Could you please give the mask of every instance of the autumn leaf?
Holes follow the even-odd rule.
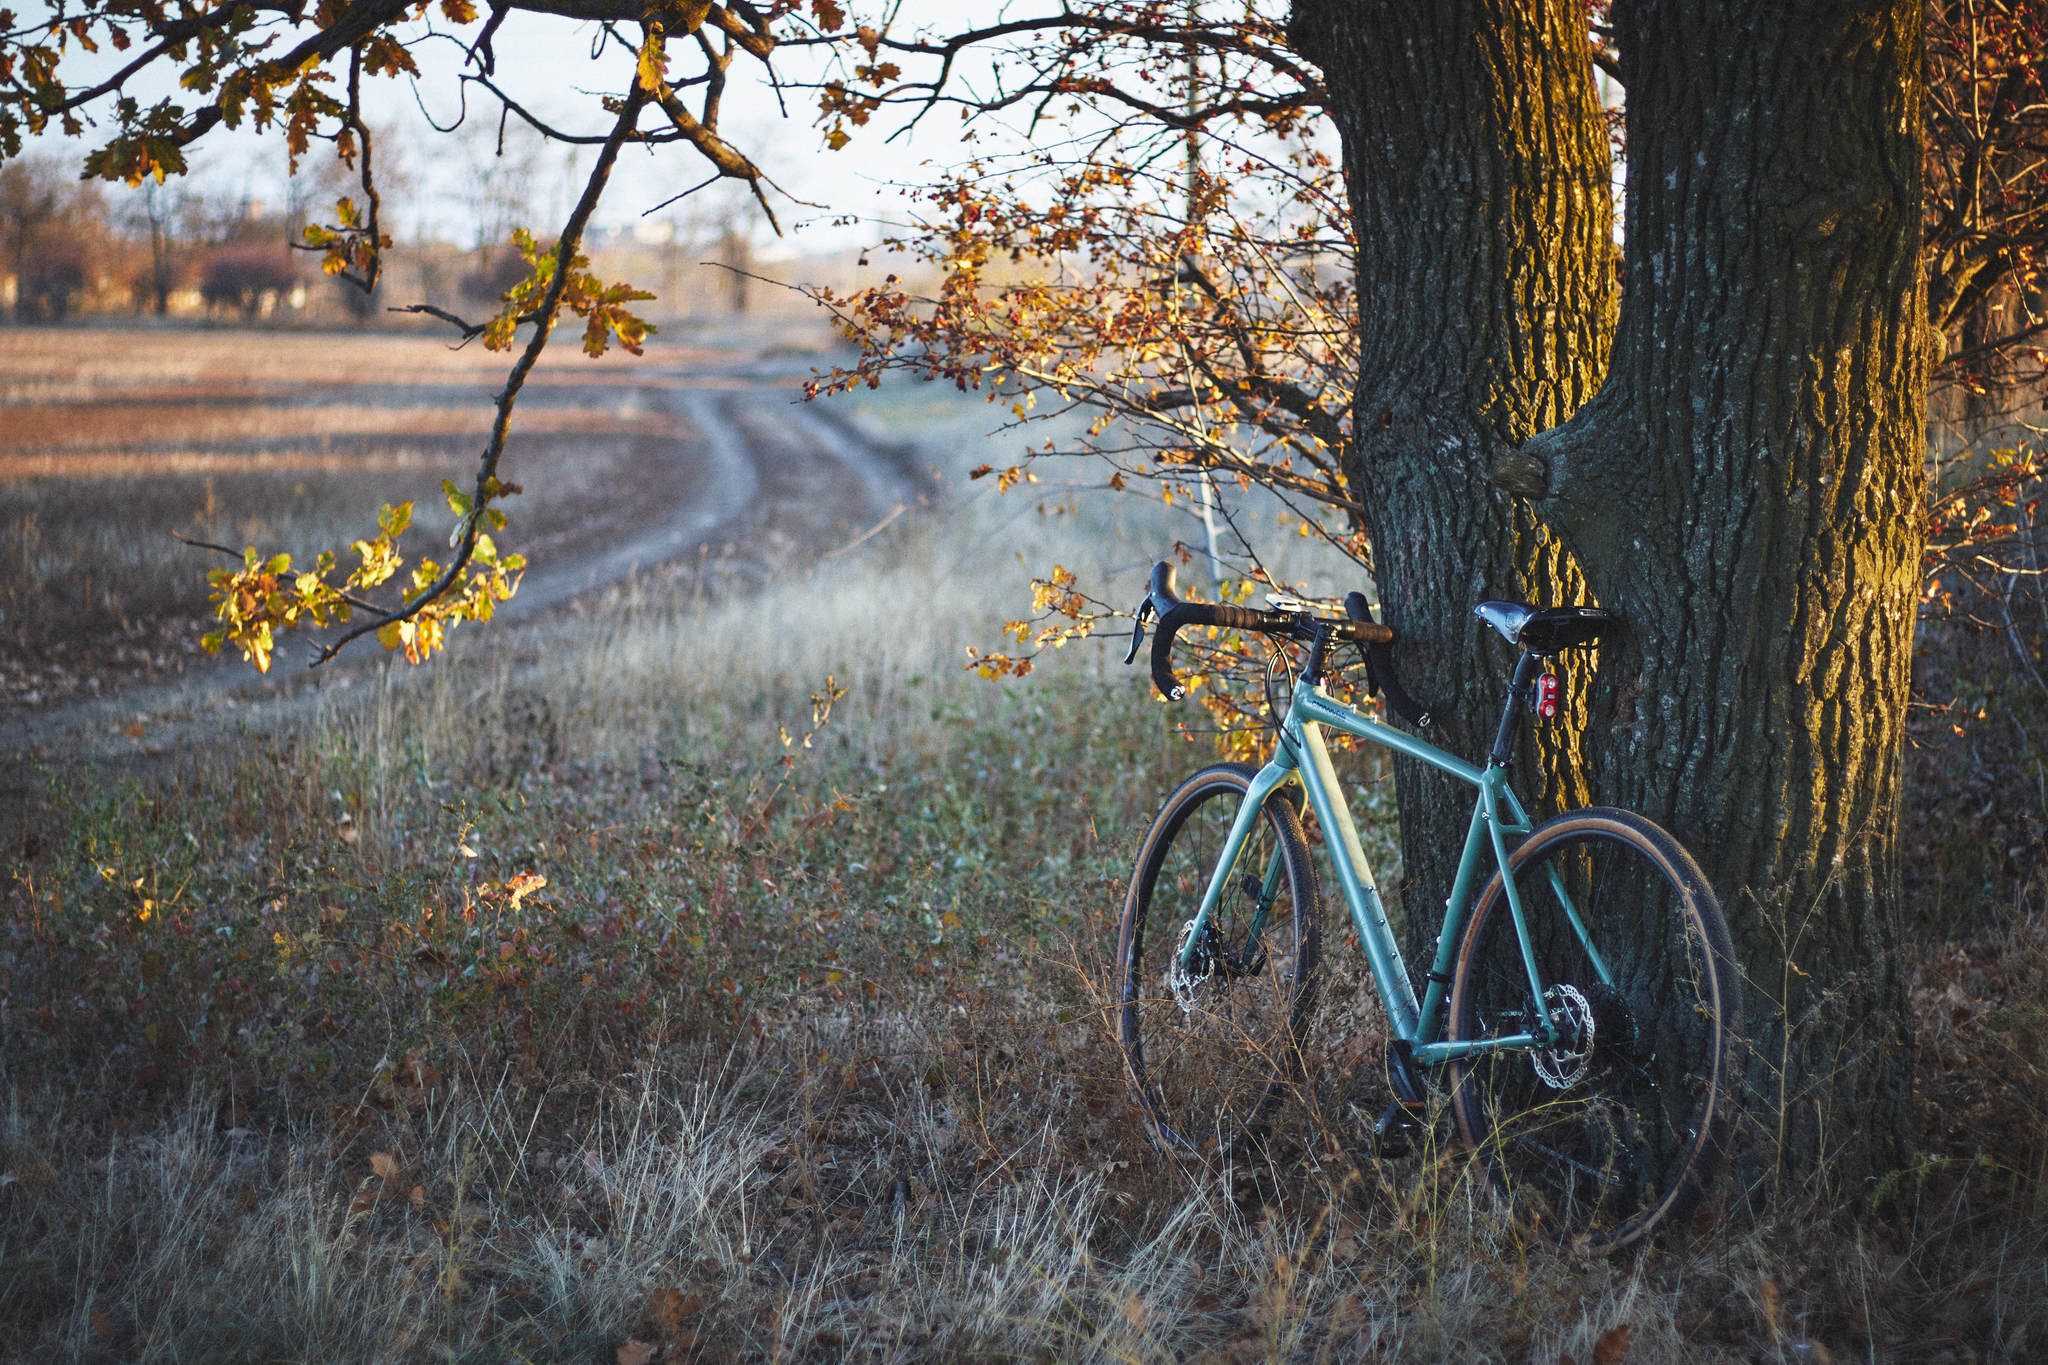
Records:
[[[399,1166],[394,1156],[388,1152],[376,1152],[371,1155],[370,1164],[373,1174],[378,1178],[387,1182],[395,1180],[399,1172]]]
[[[660,1351],[658,1345],[642,1341],[636,1338],[628,1338],[626,1342],[619,1346],[615,1354],[617,1365],[650,1365],[659,1358]]]
[[[1592,1356],[1593,1365],[1621,1365],[1627,1354],[1632,1334],[1629,1326],[1623,1325],[1612,1328],[1601,1334],[1595,1343]]]

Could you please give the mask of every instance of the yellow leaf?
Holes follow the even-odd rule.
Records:
[[[640,50],[638,64],[638,81],[642,87],[652,93],[659,93],[663,89],[667,64],[663,37],[658,24],[650,24],[647,36]]]

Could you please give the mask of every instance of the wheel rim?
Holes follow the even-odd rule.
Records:
[[[1725,933],[1700,910],[1698,889],[1668,854],[1627,829],[1595,826],[1531,842],[1516,859],[1515,880],[1553,1012],[1568,1037],[1544,1053],[1502,1052],[1461,1064],[1455,1078],[1458,1124],[1520,1219],[1550,1235],[1606,1249],[1633,1242],[1689,1204],[1710,1160],[1724,1106],[1725,1026],[1716,934]],[[1527,975],[1505,896],[1496,885],[1481,902],[1469,927],[1452,1006],[1452,1037],[1466,1041],[1536,1028]],[[1562,908],[1567,898],[1578,906],[1612,981],[1604,981]]]

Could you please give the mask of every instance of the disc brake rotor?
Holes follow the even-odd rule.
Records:
[[[1206,952],[1195,953],[1195,971],[1183,969],[1189,945],[1196,928],[1196,921],[1192,917],[1183,925],[1167,967],[1166,984],[1185,1015],[1191,1014],[1196,1006],[1196,990],[1214,976],[1215,964],[1214,955]]]
[[[1584,994],[1571,985],[1559,984],[1546,990],[1545,1003],[1550,1020],[1563,1023],[1567,1041],[1556,1046],[1531,1050],[1530,1061],[1539,1079],[1550,1088],[1557,1090],[1567,1089],[1581,1081],[1587,1074],[1594,1047],[1595,1023],[1592,1007]]]

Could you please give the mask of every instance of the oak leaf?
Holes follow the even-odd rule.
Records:
[[[1627,1354],[1632,1334],[1630,1326],[1622,1325],[1610,1329],[1599,1336],[1594,1345],[1592,1356],[1593,1365],[1621,1365]]]

